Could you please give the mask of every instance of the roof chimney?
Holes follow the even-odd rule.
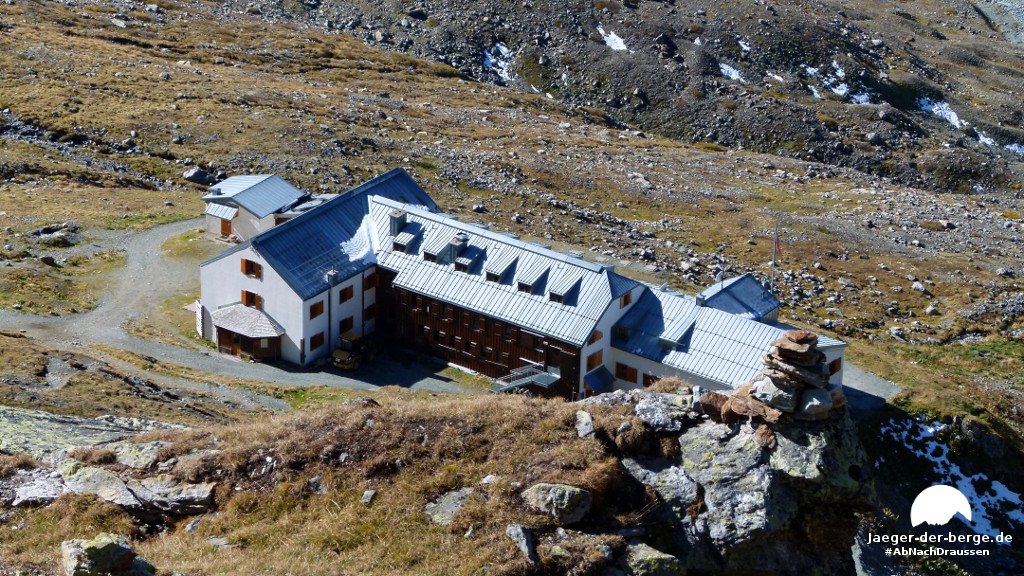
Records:
[[[458,232],[449,244],[449,259],[452,263],[458,257],[468,244],[469,240],[469,236],[464,232]]]
[[[407,223],[407,212],[400,209],[395,209],[390,212],[390,230],[391,236],[397,236]]]
[[[703,307],[705,304],[705,297],[702,293],[695,295],[695,302],[697,307]]]

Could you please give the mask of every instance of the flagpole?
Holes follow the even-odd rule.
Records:
[[[771,280],[770,292],[774,295],[775,293],[775,279],[777,256],[779,241],[779,237],[778,222],[775,226],[773,248],[772,257]]]

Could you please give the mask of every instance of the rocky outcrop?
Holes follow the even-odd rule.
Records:
[[[102,533],[90,540],[69,540],[62,543],[61,548],[62,564],[67,576],[155,576],[157,571],[153,566],[138,556],[123,536]]]
[[[179,482],[169,475],[159,475],[159,476],[127,481],[126,487],[145,505],[170,514],[179,515],[199,514],[208,511],[213,503],[213,494],[216,484],[211,483],[188,484]]]
[[[853,567],[850,553],[859,521],[856,512],[871,509],[874,490],[863,472],[865,455],[843,402],[836,402],[814,334],[791,332],[775,344],[766,361],[763,384],[747,384],[728,394],[694,389],[693,396],[638,390],[588,398],[585,405],[631,406],[620,425],[598,422],[598,429],[609,430],[624,471],[657,500],[646,512],[644,526],[631,533],[628,552],[617,560],[619,568],[628,574],[747,573],[753,565],[760,574],[849,573]],[[634,433],[629,424],[639,418],[656,441],[625,443],[618,437]]]
[[[590,510],[593,500],[591,494],[586,490],[572,486],[561,484],[538,483],[521,492],[521,497],[530,508],[548,515],[556,519],[562,524],[570,524],[581,521]]]
[[[161,427],[158,423],[148,420],[105,417],[93,419],[59,415],[41,411],[0,406],[0,452],[29,455],[38,460],[54,462],[61,459],[65,453],[77,447],[100,445],[121,440],[133,434]]]
[[[830,371],[825,362],[825,355],[817,349],[818,337],[812,332],[801,330],[791,330],[772,343],[773,349],[764,358],[764,369],[750,382],[750,395],[764,404],[804,420],[818,420],[827,419],[831,411],[845,406],[846,400],[841,385],[829,383]]]
[[[116,474],[103,468],[82,465],[78,462],[68,461],[60,469],[65,485],[69,491],[77,493],[93,494],[106,501],[119,506],[132,509],[138,509],[142,507],[142,503]]]
[[[448,492],[434,501],[427,504],[424,508],[424,512],[433,523],[442,526],[450,526],[454,521],[455,517],[465,504],[474,491],[472,487],[466,487],[461,489]]]

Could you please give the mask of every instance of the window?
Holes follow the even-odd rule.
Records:
[[[603,338],[603,333],[598,330],[594,330],[587,342],[588,345],[594,344]]]
[[[371,304],[364,309],[364,321],[368,321],[374,319],[377,313],[377,308],[376,303]]]
[[[497,274],[493,272],[486,272],[486,281],[494,282],[496,283],[500,283],[500,275]]]
[[[323,314],[324,308],[324,301],[320,301],[310,306],[309,313],[309,318],[313,319]]]
[[[517,288],[519,292],[532,293],[532,285],[524,282],[518,282]]]
[[[263,309],[263,301],[262,297],[255,293],[245,290],[241,290],[241,303],[246,306],[258,309]]]
[[[258,279],[262,279],[262,267],[259,263],[246,259],[241,259],[241,272],[245,275],[252,278]]]
[[[616,339],[623,340],[628,340],[630,336],[630,332],[629,328],[625,326],[618,325],[614,327],[614,335]]]
[[[553,293],[549,293],[549,300],[556,303],[563,303],[564,299],[562,295],[558,294],[551,292]]]
[[[625,292],[620,299],[620,308],[623,308],[629,305],[632,301],[632,296],[631,292]]]
[[[432,253],[426,252],[423,253],[423,258],[425,261],[432,262],[437,262],[437,255]]]
[[[309,351],[311,352],[319,348],[324,345],[324,339],[325,341],[324,333],[320,332],[310,338],[309,345]]]
[[[839,372],[842,368],[842,358],[837,358],[828,364],[829,375],[833,375]]]
[[[600,350],[592,354],[587,357],[587,372],[589,372],[600,366],[603,362],[603,355],[601,350]]]
[[[227,237],[232,235],[232,225],[230,220],[225,219],[221,219],[220,226],[220,235],[223,237]]]
[[[353,286],[350,285],[343,288],[339,293],[339,303],[343,303],[351,299],[353,296],[354,291]]]
[[[372,289],[377,287],[378,280],[376,272],[373,272],[363,278],[363,287],[364,291]]]
[[[469,273],[469,269],[468,265],[464,263],[456,262],[455,265],[455,270],[459,272]]]
[[[269,339],[267,338],[261,338],[259,343],[261,349],[265,349],[269,348]]]
[[[344,333],[352,330],[354,326],[354,317],[350,316],[343,319],[339,323],[339,332]]]
[[[632,383],[636,383],[637,377],[637,369],[622,363],[616,363],[615,373],[616,379],[624,380]]]
[[[398,252],[402,252],[403,254],[406,250],[406,246],[398,241],[394,241],[393,244],[393,251]]]
[[[652,386],[658,382],[661,378],[652,374],[646,373],[643,376],[643,386],[648,387]]]

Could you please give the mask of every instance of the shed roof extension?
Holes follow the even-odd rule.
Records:
[[[783,335],[784,327],[761,323],[748,318],[707,306],[698,306],[696,299],[663,287],[650,286],[617,325],[613,333],[612,345],[619,349],[730,387],[746,382],[762,369],[762,358],[771,348],[771,342]],[[818,344],[824,345],[839,341],[829,339]]]
[[[624,278],[606,267],[435,213],[402,204],[386,198],[372,197],[370,210],[375,224],[378,266],[396,272],[395,286],[489,316],[506,320],[523,328],[574,345],[584,345],[610,304],[624,292],[640,285],[637,281]],[[419,250],[394,251],[390,240],[389,214],[396,208],[405,209],[409,222],[418,222],[423,228],[423,247]],[[460,233],[469,237],[461,254],[472,254],[471,265],[463,271],[458,271],[447,256],[439,257],[436,262],[424,259],[423,254],[430,247],[446,246]],[[535,284],[532,292],[519,291],[519,279],[542,282],[544,287]],[[569,292],[551,298],[551,287]],[[493,274],[501,275],[498,282],[493,280]],[[490,281],[486,270],[492,273]]]
[[[705,289],[701,294],[705,299],[705,305],[720,310],[755,320],[761,320],[767,317],[781,305],[778,301],[764,285],[749,273],[727,279]]]
[[[263,218],[288,206],[308,195],[276,175],[241,175],[228,178],[210,187],[209,193],[202,199],[208,203],[229,204],[233,203],[259,218]]]

